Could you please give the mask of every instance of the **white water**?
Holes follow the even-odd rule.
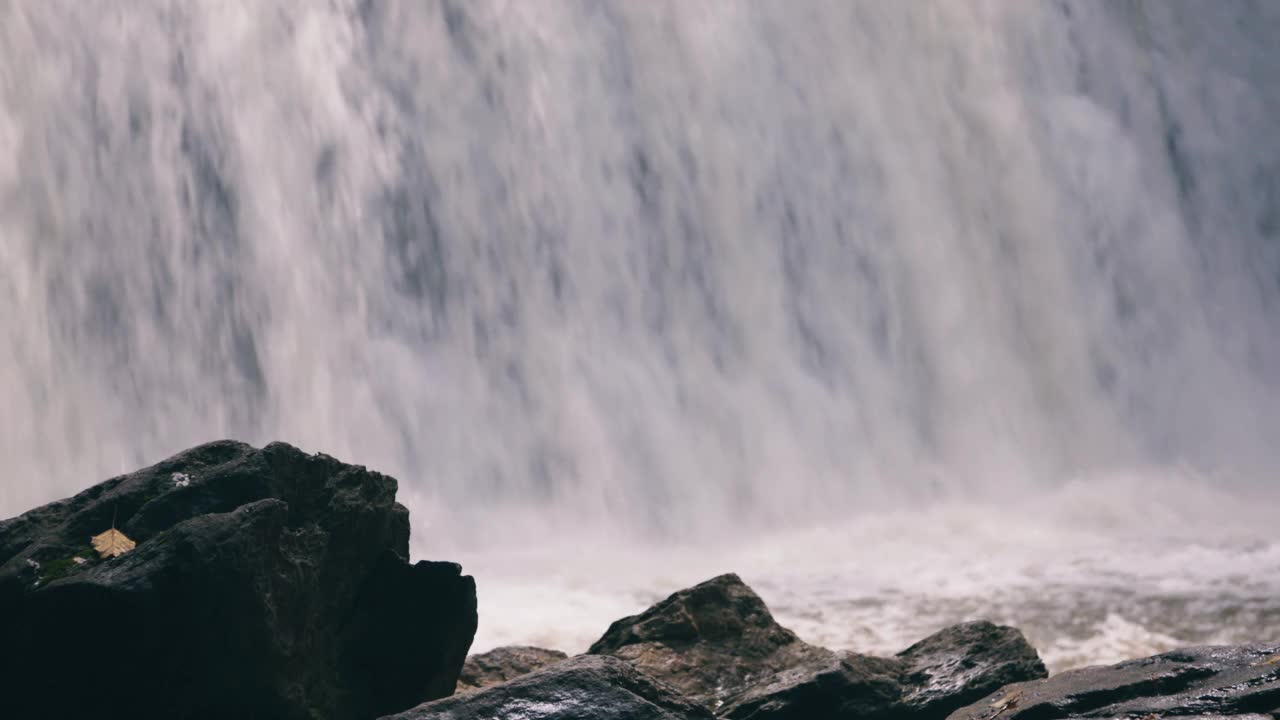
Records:
[[[0,458],[0,515],[8,516],[209,438],[282,439],[397,475],[415,522],[415,554],[460,559],[481,583],[482,623],[476,647],[521,640],[581,649],[614,618],[686,583],[738,569],[803,636],[832,645],[890,651],[956,618],[986,616],[1022,625],[1057,668],[1137,654],[1175,643],[1279,636],[1280,547],[1273,538],[1280,382],[1280,96],[1280,8],[1266,2],[682,2],[389,2],[0,0]]]

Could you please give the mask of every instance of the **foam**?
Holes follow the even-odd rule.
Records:
[[[1002,505],[949,503],[924,510],[851,518],[846,524],[749,538],[740,535],[721,543],[649,549],[559,546],[463,557],[481,585],[481,620],[476,649],[514,643],[541,644],[571,652],[583,651],[613,620],[639,611],[668,593],[721,572],[737,571],[770,605],[779,621],[809,641],[831,647],[881,654],[894,653],[948,624],[984,618],[1022,628],[1054,671],[1152,654],[1185,644],[1249,642],[1280,635],[1280,541],[1274,536],[1267,502],[1248,503],[1195,476],[1130,474],[1078,480],[1051,492]]]

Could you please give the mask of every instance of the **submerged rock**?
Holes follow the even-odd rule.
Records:
[[[610,657],[584,655],[555,664],[505,683],[425,704],[382,720],[708,720],[713,717],[708,711],[682,697],[674,688],[647,676],[625,661]]]
[[[1048,679],[1009,686],[949,716],[953,720],[1053,720],[1071,718],[1258,717],[1280,717],[1280,644],[1236,647],[1201,647],[1184,649],[1110,666],[1091,667],[1062,673]]]
[[[624,658],[649,675],[671,684],[693,700],[712,708],[773,674],[808,661],[830,659],[834,654],[800,641],[794,633],[776,623],[764,602],[734,574],[726,574],[677,592],[638,615],[617,620],[587,652]]]
[[[567,659],[567,655],[560,651],[527,646],[506,646],[468,657],[463,666],[458,680],[456,693],[468,692],[509,681],[515,678]]]
[[[110,716],[138,718],[370,718],[451,693],[476,628],[475,583],[452,563],[408,562],[409,512],[395,501],[395,479],[278,443],[259,450],[233,441],[196,447],[150,468],[108,480],[66,500],[53,503],[0,523],[0,675],[12,689],[3,699],[6,717],[53,718]],[[100,559],[89,546],[90,538],[114,526],[138,544],[117,558]]]

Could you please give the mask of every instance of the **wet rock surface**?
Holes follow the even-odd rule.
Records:
[[[560,651],[527,646],[507,646],[494,649],[488,652],[469,656],[463,666],[458,680],[456,693],[468,692],[509,681],[515,678],[567,659],[567,655]]]
[[[718,711],[722,716],[742,720],[776,720],[812,717],[861,719],[900,718],[911,720],[941,720],[953,711],[1011,682],[1046,677],[1046,670],[1033,649],[1018,630],[981,621],[950,627],[912,646],[894,658],[880,658],[848,653],[831,653],[825,658],[816,658],[785,671],[735,697]]]
[[[738,719],[831,717],[836,718],[873,718],[886,717],[937,720],[1011,682],[1043,678],[1047,673],[1037,654],[1018,630],[981,621],[958,625],[931,636],[892,658],[879,658],[832,651],[805,643],[775,621],[764,602],[735,575],[727,574],[678,592],[638,615],[618,620],[589,651],[624,658],[645,672],[672,685],[721,716]]]
[[[382,720],[709,720],[713,717],[706,709],[682,697],[676,689],[646,675],[627,662],[613,657],[588,655],[573,658],[505,683],[425,704]]]
[[[1049,679],[1011,685],[949,716],[953,720],[1054,720],[1062,718],[1180,718],[1200,716],[1227,717],[1280,717],[1280,644],[1236,647],[1203,647],[1189,648],[1123,663],[1064,672]]]
[[[451,693],[476,628],[475,583],[453,563],[408,562],[409,512],[395,501],[397,482],[389,477],[278,443],[259,449],[235,442],[217,442],[194,448],[144,470],[105,481],[73,497],[0,523],[0,677],[23,691],[5,693],[5,717],[53,718],[109,716],[139,718],[370,718]],[[101,559],[88,549],[89,539],[114,525],[138,545],[118,558]]]
[[[902,703],[915,718],[945,718],[949,713],[1012,683],[1048,677],[1047,670],[1035,650],[1018,629],[982,621],[951,626],[915,644],[896,656],[904,665]]]
[[[736,575],[726,574],[677,592],[638,615],[620,619],[587,651],[591,654],[607,654],[627,660],[647,674],[671,684],[691,699],[712,708],[779,671],[832,657],[830,652],[802,642],[789,630],[776,623],[764,602]]]
[[[903,717],[902,664],[896,660],[845,653],[829,652],[823,656],[811,658],[797,666],[778,673],[735,697],[717,710],[718,715],[735,720],[775,720],[809,718],[853,718],[870,720]]]

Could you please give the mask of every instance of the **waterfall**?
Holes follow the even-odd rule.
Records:
[[[1151,519],[1145,503],[1185,486],[1189,504],[1271,490],[1280,410],[1280,108],[1280,5],[1263,1],[868,1],[296,0],[84,2],[0,0],[0,457],[0,516],[10,516],[208,439],[283,440],[398,476],[422,555],[524,544],[531,538],[609,538],[612,547],[834,527],[845,521],[978,503],[1069,497],[1082,478],[1149,477],[1151,483],[1107,499],[1133,518]]]

